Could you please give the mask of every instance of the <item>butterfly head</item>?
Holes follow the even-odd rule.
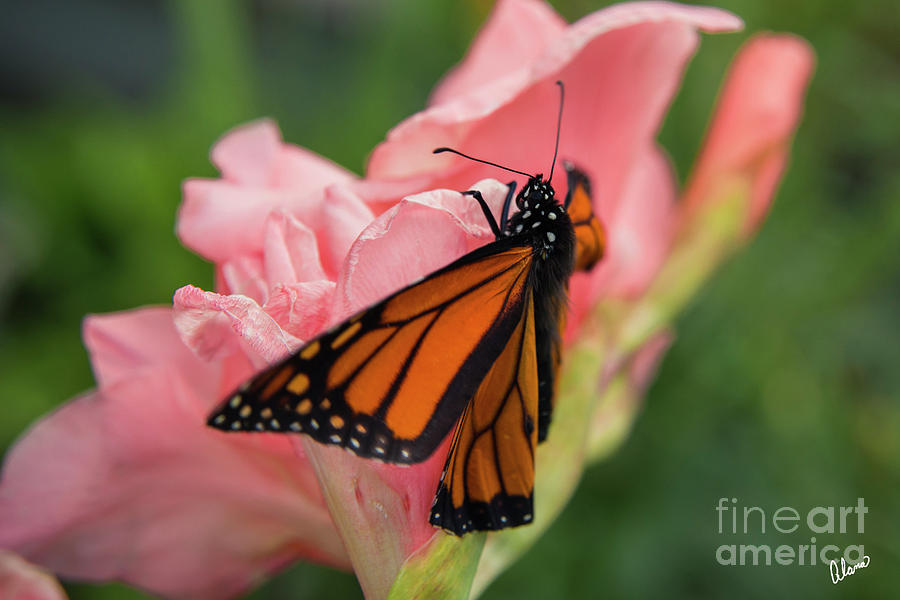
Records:
[[[519,211],[525,211],[536,207],[539,209],[542,204],[549,206],[555,203],[555,192],[549,181],[544,181],[541,173],[531,177],[523,188],[516,197],[516,205]]]
[[[530,178],[516,197],[517,210],[510,217],[506,224],[504,236],[525,236],[540,258],[545,260],[552,256],[560,257],[561,264],[568,263],[574,247],[574,241],[571,221],[565,209],[556,199],[553,187],[539,175]]]

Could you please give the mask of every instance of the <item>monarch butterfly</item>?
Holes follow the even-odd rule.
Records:
[[[561,206],[548,179],[477,159],[448,148],[437,148],[434,153],[447,151],[529,177],[523,189],[516,195],[516,182],[510,182],[498,223],[478,191],[464,192],[477,200],[496,239],[352,317],[304,345],[290,357],[260,373],[225,399],[209,416],[208,425],[226,431],[262,431],[306,434],[321,443],[340,445],[358,456],[406,465],[426,460],[457,423],[430,515],[430,523],[458,536],[474,530],[495,530],[524,524],[533,520],[534,452],[537,443],[545,438],[553,407],[554,385],[561,358],[561,331],[565,323],[567,282],[574,269],[589,269],[603,256],[604,230],[592,210],[588,178],[566,162],[569,190]],[[514,196],[517,210],[509,215]]]

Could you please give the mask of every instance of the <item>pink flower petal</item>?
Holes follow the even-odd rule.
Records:
[[[270,284],[280,283],[289,284],[306,281],[326,279],[320,262],[317,241],[314,232],[292,216],[279,212],[270,213],[266,228],[264,251],[265,277]]]
[[[306,342],[320,333],[328,326],[336,284],[327,280],[320,280],[292,284],[280,285],[275,287],[263,309],[289,334]]]
[[[216,274],[216,289],[223,294],[240,294],[251,298],[262,304],[268,301],[269,293],[269,284],[265,276],[265,270],[262,257],[256,253],[248,255],[241,255],[217,265]]]
[[[329,279],[336,280],[352,244],[363,230],[374,218],[374,214],[359,197],[347,185],[335,184],[325,190],[316,230],[323,269]]]
[[[747,234],[755,229],[768,210],[786,161],[791,139],[801,116],[804,94],[814,66],[814,55],[806,41],[787,35],[760,35],[751,39],[738,54],[726,80],[704,147],[686,193],[688,211],[716,198],[719,184],[735,177],[747,178],[751,183],[751,194],[746,223]]]
[[[677,220],[675,179],[667,157],[656,145],[650,145],[636,162],[627,180],[620,203],[616,206],[604,207],[609,214],[601,217],[605,225],[607,236],[607,244],[604,259],[589,273],[575,273],[570,280],[570,313],[566,329],[566,339],[574,339],[582,320],[600,298],[632,299],[641,295],[651,283],[668,255]]]
[[[91,357],[91,362],[98,385],[111,384],[120,379],[131,377],[137,371],[148,368],[154,368],[164,365],[173,365],[185,360],[193,359],[190,350],[182,343],[173,326],[172,313],[170,308],[157,307],[140,309],[113,314],[88,316],[83,322],[83,339]]]
[[[447,190],[437,190],[408,197],[373,221],[360,235],[350,250],[336,292],[333,322],[343,319],[399,290],[417,279],[432,273],[468,252],[494,239],[486,220],[475,200],[458,192]],[[479,189],[497,216],[507,188],[498,182],[487,180],[479,184]]]
[[[184,202],[179,210],[177,230],[181,241],[188,247],[207,259],[220,263],[240,256],[262,252],[266,235],[266,221],[270,213],[279,211],[294,217],[316,233],[319,241],[323,264],[326,270],[334,268],[335,256],[343,251],[342,258],[355,236],[373,218],[373,214],[359,198],[342,185],[308,191],[253,189],[244,188],[222,181],[193,179],[184,182]]]
[[[450,72],[433,92],[430,104],[438,104],[471,91],[491,81],[505,77],[517,69],[524,67],[539,57],[550,42],[561,35],[567,25],[546,3],[516,0],[500,0],[495,4],[492,14],[475,39],[464,61]]]
[[[184,343],[205,360],[219,359],[240,348],[258,369],[275,362],[299,347],[300,341],[282,329],[277,322],[252,299],[237,295],[224,296],[188,285],[177,290],[174,297],[174,321]]]
[[[286,209],[289,205],[298,203],[297,194],[290,191],[246,188],[224,181],[189,179],[183,183],[183,202],[178,212],[176,229],[179,238],[185,246],[207,259],[216,262],[223,262],[237,256],[261,251],[266,219],[271,210]]]
[[[347,183],[357,178],[353,173],[334,163],[304,148],[288,144],[284,144],[271,167],[270,184],[276,188],[293,189],[320,190],[334,183]]]
[[[314,229],[318,226],[317,218],[324,188],[333,183],[351,181],[354,177],[351,173],[306,150],[284,144],[276,127],[271,121],[264,120],[240,127],[225,135],[212,149],[211,159],[224,175],[224,180],[189,179],[183,185],[184,202],[179,210],[177,232],[185,245],[210,260],[222,262],[237,255],[262,251],[266,219],[270,211],[280,209],[298,218]]]
[[[66,595],[63,589],[52,575],[30,564],[15,554],[4,550],[0,550],[0,600],[66,600]]]
[[[193,358],[176,367],[149,369],[71,402],[35,425],[7,456],[0,492],[0,546],[12,549],[66,577],[85,579],[118,579],[173,598],[228,598],[258,583],[260,578],[301,557],[345,568],[349,562],[325,508],[308,461],[299,460],[287,439],[276,436],[222,434],[205,426],[205,415],[219,396],[219,368]],[[245,363],[239,377],[246,377],[249,366]]]
[[[276,124],[271,119],[262,119],[238,127],[225,134],[214,146],[210,155],[211,162],[218,168],[226,180],[252,187],[319,189],[337,181],[348,181],[354,177],[349,171],[305,149],[283,143],[281,135]]]
[[[238,183],[254,186],[265,186],[270,180],[270,167],[281,148],[282,144],[280,132],[274,122],[267,118],[238,127],[227,133],[214,145],[210,155],[211,162],[219,169],[225,179]]]
[[[509,76],[429,108],[395,127],[371,156],[368,178],[394,181],[431,175],[430,186],[462,189],[471,181],[495,175],[497,170],[449,155],[433,156],[430,151],[437,146],[451,146],[469,154],[486,157],[521,170],[548,173],[556,127],[555,112],[547,110],[558,102],[558,90],[552,82],[559,78],[566,83],[566,103],[560,142],[560,156],[591,168],[596,192],[608,202],[617,202],[631,163],[653,138],[679,81],[685,64],[697,45],[697,30],[722,31],[740,27],[739,19],[720,10],[663,3],[635,3],[610,7],[581,20],[552,42],[538,58]]]

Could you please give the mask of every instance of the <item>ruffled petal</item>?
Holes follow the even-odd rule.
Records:
[[[326,328],[329,322],[336,284],[328,279],[275,286],[263,309],[280,325],[284,331],[300,340],[306,341],[314,337]]]
[[[300,346],[300,340],[283,330],[275,320],[261,308],[255,300],[239,295],[224,296],[189,285],[177,290],[174,297],[174,321],[184,343],[200,357],[206,360],[218,360],[240,348],[258,368],[274,363]]]

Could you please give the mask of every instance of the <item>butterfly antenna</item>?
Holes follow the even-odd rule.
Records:
[[[434,155],[445,152],[450,152],[458,155],[473,161],[489,165],[511,172],[526,176],[530,178],[534,177],[534,175],[503,166],[486,160],[476,158],[465,154],[456,150],[446,147],[441,147],[433,150]]]
[[[561,122],[564,103],[564,85],[562,81],[559,80],[555,82],[559,86],[560,92],[560,98],[558,116],[557,130],[554,154],[549,177],[547,178],[548,183],[552,181],[553,173],[557,158],[559,143],[561,126]]]

